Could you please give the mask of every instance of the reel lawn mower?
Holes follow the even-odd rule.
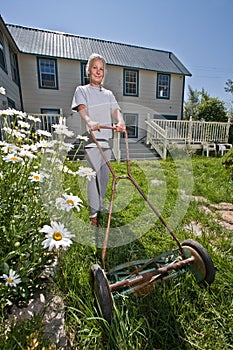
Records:
[[[204,282],[208,284],[212,284],[215,278],[215,267],[209,254],[205,248],[195,240],[187,239],[180,243],[180,242],[174,233],[131,175],[130,168],[128,141],[128,135],[126,130],[124,133],[126,152],[126,159],[127,175],[117,175],[110,164],[92,131],[90,131],[90,134],[96,144],[108,167],[113,177],[112,184],[112,190],[107,223],[102,250],[102,267],[97,264],[92,265],[91,270],[91,274],[93,285],[93,289],[98,306],[103,317],[110,324],[113,315],[114,299],[120,296],[129,296],[130,294],[143,295],[149,294],[153,289],[153,284],[174,278],[189,271],[193,274],[197,282]],[[122,179],[130,181],[157,217],[165,227],[175,242],[177,246],[174,250],[164,252],[154,258],[137,260],[121,264],[107,271],[105,262],[108,243],[114,198],[117,181]],[[100,128],[114,129],[114,127],[101,126]]]

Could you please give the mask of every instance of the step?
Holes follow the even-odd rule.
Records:
[[[131,159],[138,160],[153,160],[160,159],[159,155],[149,147],[144,144],[137,142],[128,142],[129,158],[130,161]],[[67,157],[71,160],[81,160],[85,159],[84,149],[82,147],[76,155],[76,151],[79,146],[76,144],[74,148],[69,152]],[[126,146],[123,140],[120,144],[121,156],[121,160],[126,160]]]
[[[158,154],[149,148],[149,147],[142,143],[138,142],[128,142],[129,158],[129,159],[142,160],[153,160],[158,159],[160,158]],[[124,160],[126,159],[126,146],[124,142],[122,141],[120,145],[121,151],[121,159]]]

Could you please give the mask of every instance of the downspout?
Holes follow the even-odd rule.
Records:
[[[18,56],[16,56],[17,60],[16,61],[17,66],[18,78],[18,83],[19,93],[21,108],[22,111],[24,112],[23,100],[22,91],[20,77],[18,62]]]
[[[185,75],[183,75],[183,83],[182,92],[182,96],[181,111],[181,120],[183,120],[183,116],[184,102],[184,98],[185,84]]]

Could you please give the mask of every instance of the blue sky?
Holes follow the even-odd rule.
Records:
[[[94,0],[83,1],[75,0],[65,0],[61,2],[57,0],[42,0],[38,1],[26,0],[1,0],[1,15],[6,23],[58,31],[83,36],[113,41],[168,51],[172,51],[182,62],[192,74],[192,78],[186,78],[186,99],[188,85],[197,90],[204,89],[212,97],[217,97],[225,102],[228,108],[232,99],[232,95],[224,91],[226,79],[233,79],[233,0],[137,0]]]

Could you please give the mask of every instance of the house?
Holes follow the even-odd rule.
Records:
[[[146,132],[146,120],[148,115],[153,118],[163,117],[170,120],[181,120],[182,116],[184,95],[185,77],[191,75],[179,59],[172,52],[159,50],[75,35],[9,24],[5,24],[0,16],[0,86],[5,87],[7,92],[5,105],[19,109],[31,114],[49,114],[58,115],[62,113],[70,130],[74,130],[78,134],[83,131],[78,113],[71,111],[70,105],[76,86],[88,82],[85,73],[85,65],[90,54],[94,52],[103,55],[107,63],[107,72],[104,86],[112,90],[120,105],[128,128],[129,137],[136,140],[142,138]]]

